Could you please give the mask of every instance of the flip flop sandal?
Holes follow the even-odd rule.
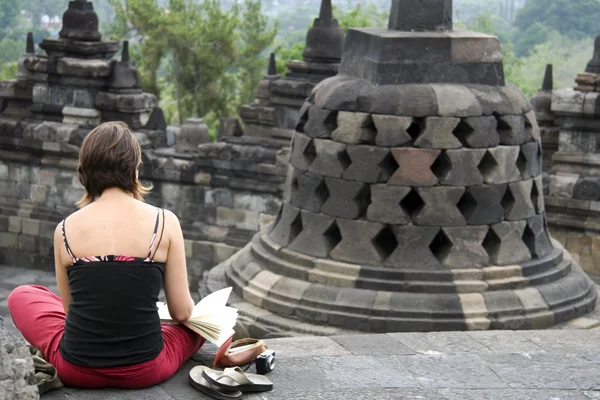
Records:
[[[220,390],[220,388],[216,387],[206,380],[203,376],[203,371],[209,367],[203,366],[196,366],[191,369],[189,373],[190,381],[191,385],[196,389],[205,394],[213,398],[221,400],[225,400],[236,399],[242,396],[241,392],[236,390],[232,391],[228,391]]]
[[[207,381],[213,385],[225,390],[238,390],[244,392],[258,392],[269,391],[273,389],[273,384],[269,379],[262,375],[248,373],[244,373],[241,368],[236,367],[234,368],[227,368],[223,371],[216,371],[208,368],[203,370],[202,375]]]

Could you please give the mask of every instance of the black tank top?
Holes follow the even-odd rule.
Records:
[[[152,254],[157,237],[160,214],[159,210],[147,258],[123,256],[97,256],[78,258],[74,256],[67,242],[65,232],[65,221],[62,222],[62,233],[66,249],[74,263],[67,270],[72,300],[70,304],[65,324],[65,330],[59,346],[62,357],[72,364],[85,367],[115,367],[136,365],[156,358],[164,348],[161,327],[156,304],[163,282],[165,264],[153,261]]]

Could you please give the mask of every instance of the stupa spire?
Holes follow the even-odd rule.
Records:
[[[453,0],[421,0],[417,1],[411,0],[392,0],[391,10],[388,27],[390,30],[411,31],[448,31],[453,29]]]
[[[271,75],[277,75],[275,53],[271,53],[270,56],[269,62],[267,75],[273,76]]]
[[[27,34],[26,45],[26,54],[34,54],[35,52],[35,46],[32,32],[28,32]]]
[[[543,91],[552,91],[553,89],[553,65],[551,64],[547,64],[544,77],[542,88]]]

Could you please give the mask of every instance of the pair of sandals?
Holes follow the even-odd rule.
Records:
[[[233,342],[231,337],[217,352],[212,369],[206,366],[197,366],[191,369],[189,375],[192,386],[203,393],[216,399],[225,400],[236,399],[242,396],[242,392],[258,392],[269,391],[273,389],[273,383],[263,375],[246,373],[239,366],[249,365],[261,354],[269,348],[263,341],[255,339],[241,339]],[[217,370],[217,368],[224,368],[224,370]]]

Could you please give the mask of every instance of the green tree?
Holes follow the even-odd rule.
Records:
[[[61,0],[24,0],[23,9],[30,17],[32,26],[36,27],[40,26],[40,22],[43,15],[55,16],[56,15],[61,16],[67,8],[68,2]]]
[[[0,0],[0,41],[9,34],[11,33],[13,28],[16,24],[18,15],[19,15],[22,5],[22,0]]]
[[[515,24],[519,29],[521,33],[525,33],[532,24],[539,23],[548,29],[557,31],[566,36],[579,39],[598,34],[598,22],[600,19],[600,1],[596,0],[527,0],[524,7],[517,12],[516,17]]]
[[[254,98],[257,84],[264,74],[265,70],[265,62],[264,57],[259,57],[273,42],[278,30],[278,23],[270,27],[266,17],[261,12],[261,0],[247,0],[244,4],[244,11],[241,17],[241,22],[239,26],[239,35],[240,33],[236,66],[238,69],[238,76],[240,84],[240,103],[244,104],[249,102]]]

